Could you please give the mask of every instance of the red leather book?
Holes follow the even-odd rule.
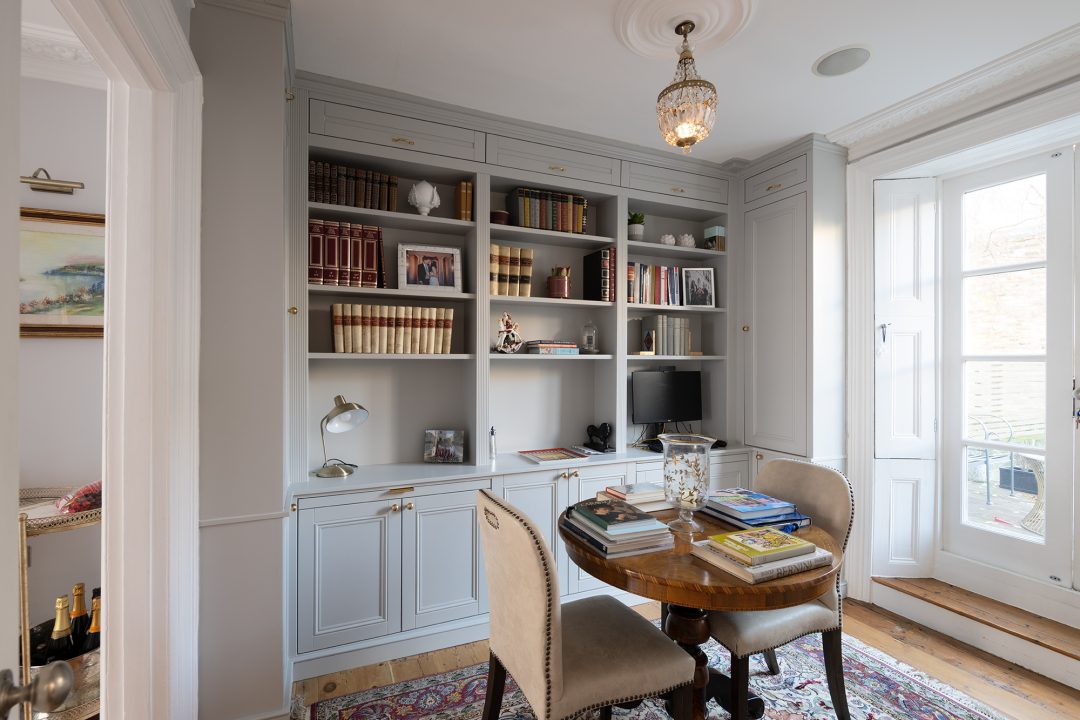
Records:
[[[326,162],[322,162],[321,180],[322,190],[322,198],[321,202],[326,203],[330,203],[330,163]]]
[[[364,225],[362,231],[361,287],[370,288],[376,288],[378,281],[378,263],[377,259],[378,245],[378,227]]]
[[[355,206],[355,191],[356,169],[352,167],[346,167],[346,191],[344,204],[350,206]]]
[[[323,257],[324,262],[323,285],[338,285],[339,261],[339,234],[340,230],[339,223],[335,221],[324,221],[325,237]]]
[[[317,163],[313,160],[309,160],[308,171],[308,178],[307,197],[309,202],[316,201],[316,185]]]
[[[362,287],[362,236],[363,226],[357,223],[352,223],[350,227],[350,252],[349,275],[349,286],[354,287]]]
[[[309,284],[323,284],[324,265],[323,260],[323,247],[325,240],[325,230],[323,221],[316,219],[309,219],[309,265],[308,280]]]
[[[339,166],[336,164],[331,164],[329,169],[328,192],[328,198],[327,202],[331,204],[338,204],[338,176]]]
[[[352,261],[351,258],[351,223],[344,222],[340,222],[339,227],[338,277],[337,285],[342,286],[349,286]]]

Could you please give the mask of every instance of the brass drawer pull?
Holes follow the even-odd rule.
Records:
[[[770,184],[766,189],[766,192],[771,192],[782,188],[784,184],[780,183]]]
[[[562,479],[566,479],[570,478],[568,473],[564,471],[565,472],[560,473],[559,478]]]
[[[414,510],[414,503],[410,501],[410,502],[406,503],[405,508],[407,510]]]
[[[297,315],[298,313],[298,308],[294,306],[288,308],[287,312],[292,315]]]
[[[684,193],[686,192],[684,188],[680,187],[672,187],[671,190],[673,192],[680,193]]]
[[[580,478],[580,476],[577,470],[573,470],[575,471],[572,471],[571,476],[576,478]]]
[[[413,492],[415,488],[412,486],[404,486],[402,487],[397,487],[387,490],[387,494],[401,494],[411,492]]]
[[[393,503],[390,508],[391,512],[396,513],[400,511],[400,505],[397,503]]]
[[[566,172],[566,168],[562,166],[556,165],[549,165],[549,170],[557,172]]]
[[[411,146],[415,145],[415,141],[411,139],[404,137],[393,137],[391,142],[398,143],[403,143]]]

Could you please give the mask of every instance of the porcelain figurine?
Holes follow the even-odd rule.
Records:
[[[695,239],[692,234],[682,234],[677,239],[676,243],[679,247],[683,247],[692,248],[696,246]]]
[[[420,215],[427,216],[431,210],[440,207],[440,199],[436,187],[430,183],[422,180],[411,188],[408,197],[408,201],[411,206],[415,207]]]
[[[676,244],[676,239],[674,235],[668,234],[663,234],[659,239],[659,243],[665,245],[672,245],[672,246]]]
[[[511,316],[508,312],[503,312],[499,322],[499,328],[496,343],[494,349],[496,352],[508,354],[516,353],[522,345],[523,341],[519,334],[519,324],[513,321]]]

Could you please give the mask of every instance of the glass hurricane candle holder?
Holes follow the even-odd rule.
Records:
[[[662,442],[664,459],[664,488],[666,501],[678,510],[680,516],[667,525],[677,533],[698,533],[703,531],[703,527],[693,519],[693,513],[705,507],[708,497],[709,473],[709,452],[715,439],[699,435],[685,434],[661,434],[657,437]]]

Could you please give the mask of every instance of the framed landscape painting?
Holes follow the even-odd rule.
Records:
[[[20,337],[102,337],[104,324],[105,256],[105,215],[23,208],[20,214],[20,276],[19,289]]]

